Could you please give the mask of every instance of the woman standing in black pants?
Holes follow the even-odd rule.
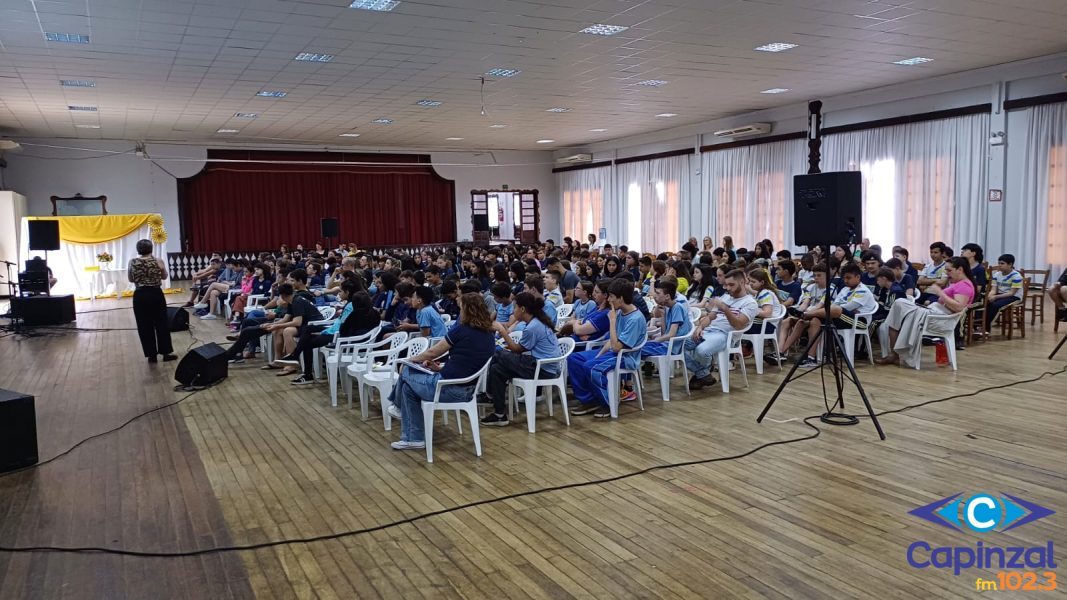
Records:
[[[133,309],[141,345],[149,363],[154,363],[158,361],[157,355],[162,354],[164,361],[171,361],[177,358],[173,351],[169,328],[166,302],[161,287],[162,281],[168,278],[166,267],[162,259],[152,256],[153,245],[150,240],[143,239],[137,242],[136,247],[139,257],[131,259],[128,266],[128,278],[136,287],[133,297]]]

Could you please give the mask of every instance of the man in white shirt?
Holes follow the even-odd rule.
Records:
[[[840,273],[844,285],[836,294],[831,303],[830,312],[835,328],[846,329],[852,328],[857,314],[874,313],[878,307],[877,299],[868,287],[862,284],[860,267],[852,262],[841,266]],[[825,315],[825,308],[807,310],[804,315],[805,319],[810,319],[808,327],[809,339],[813,339],[818,333]],[[816,367],[820,364],[816,358],[824,341],[821,336],[809,350],[809,354],[799,366],[806,368]],[[860,321],[859,327],[865,327],[864,321]]]
[[[930,245],[930,256],[931,262],[926,264],[920,273],[918,279],[918,286],[925,287],[934,284],[941,286],[946,286],[948,277],[945,270],[946,260],[948,257],[947,246],[942,242],[936,242]]]
[[[745,272],[736,268],[725,275],[724,286],[727,292],[724,296],[712,298],[708,303],[710,310],[695,323],[693,333],[685,342],[685,363],[692,374],[690,389],[698,390],[716,383],[716,379],[711,374],[714,357],[726,348],[732,331],[742,331],[748,329],[759,310],[756,300],[747,292]]]

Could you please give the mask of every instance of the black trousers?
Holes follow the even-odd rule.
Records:
[[[138,334],[143,351],[145,357],[151,358],[161,354],[173,354],[173,348],[169,329],[168,314],[165,297],[160,287],[146,287],[138,287],[133,294],[133,308]]]
[[[320,332],[326,328],[323,326],[309,326],[306,330],[302,331],[299,338],[295,349],[292,355],[302,356],[304,367],[303,366],[304,374],[307,378],[313,378],[314,353],[316,349],[326,346],[333,342],[334,335]]]
[[[505,349],[496,352],[488,370],[486,384],[486,392],[493,402],[495,414],[507,414],[507,387],[513,378],[532,379],[536,368],[536,360],[529,353],[519,354]],[[548,373],[543,368],[539,378],[549,379],[556,376],[558,372]],[[558,369],[559,365],[553,365]]]

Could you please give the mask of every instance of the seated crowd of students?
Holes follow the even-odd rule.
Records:
[[[587,244],[565,238],[562,243],[487,247],[459,246],[412,255],[405,252],[365,253],[351,245],[329,250],[280,249],[278,253],[261,253],[255,262],[213,256],[208,267],[195,274],[189,304],[206,321],[230,313],[229,362],[238,365],[257,356],[264,335],[271,333],[275,360],[260,367],[293,377],[292,385],[313,384],[313,353],[339,338],[366,335],[377,329],[379,340],[400,331],[423,336],[434,342],[424,353],[407,359],[422,369],[406,367],[382,408],[402,421],[401,439],[392,445],[398,449],[423,448],[421,402],[433,399],[437,380],[470,378],[488,364],[485,392],[478,399],[489,407],[483,425],[508,425],[507,388],[512,378],[533,378],[539,360],[560,358],[559,338],[572,337],[578,347],[566,360],[568,382],[576,402],[571,414],[609,418],[609,372],[616,367],[616,354],[641,346],[641,351],[624,353],[623,368],[636,370],[643,358],[681,353],[691,374],[691,390],[715,384],[715,357],[726,348],[733,332],[775,334],[785,355],[798,346],[802,368],[819,365],[819,346],[797,343],[814,337],[827,313],[838,328],[871,327],[888,327],[889,351],[879,364],[917,361],[926,314],[959,315],[984,295],[986,328],[1004,307],[1020,300],[1023,282],[1010,253],[999,257],[989,282],[981,246],[967,243],[958,257],[941,241],[929,246],[929,260],[920,271],[911,264],[908,250],[896,246],[886,261],[880,248],[864,241],[853,254],[839,246],[826,261],[817,247],[797,258],[764,240],[750,250],[734,248],[729,236],[717,248],[705,237],[701,249],[692,237],[680,251],[653,256],[598,243],[591,233]],[[1067,276],[1066,272],[1049,292],[1060,319],[1066,318]],[[471,389],[447,387],[441,402],[469,400]],[[617,395],[622,403],[634,398],[632,383],[623,381]],[[321,310],[326,305],[338,305],[337,318],[324,322]],[[558,377],[559,364],[541,369],[540,377]],[[960,335],[954,328],[924,330],[941,336]],[[563,305],[571,305],[571,316],[561,323],[558,314]],[[786,357],[769,353],[764,359],[774,363]],[[654,374],[646,362],[645,377]]]

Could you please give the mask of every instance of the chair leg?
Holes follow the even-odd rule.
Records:
[[[461,437],[463,432],[462,429],[462,416],[459,410],[454,410],[456,417],[458,433]]]
[[[691,396],[691,392],[689,382],[690,375],[689,377],[687,366],[683,360],[677,362],[680,362],[683,370],[683,374],[687,396]]]
[[[528,430],[531,434],[535,432],[536,407],[537,395],[536,384],[528,388],[524,387],[523,392]],[[551,401],[550,395],[548,401]]]
[[[482,456],[482,452],[480,440],[480,431],[476,406],[471,406],[465,409],[465,411],[469,417],[472,435],[474,441],[476,456]],[[457,414],[457,420],[459,420],[459,416]]]
[[[551,417],[553,416],[553,395],[555,386],[546,386],[543,388],[545,396],[545,403],[547,407],[548,416]]]
[[[718,362],[720,378],[722,390],[725,393],[729,393],[730,386],[729,385],[730,373],[729,369],[730,363],[729,354],[725,351],[718,353]]]
[[[670,402],[670,392],[669,388],[671,371],[673,370],[673,361],[668,357],[664,360],[657,359],[656,363],[659,370],[659,375],[661,390],[661,395],[663,402]]]
[[[745,386],[746,388],[749,387],[749,382],[747,376],[747,368],[744,360],[742,355],[740,362],[740,368]]]
[[[616,371],[611,371],[607,374],[609,411],[612,419],[617,419],[619,402],[618,396],[621,379]]]
[[[644,412],[643,397],[642,384],[641,380],[640,371],[639,369],[633,374],[634,384],[634,388],[636,393],[638,405],[640,410]]]
[[[945,336],[945,343],[949,360],[953,371],[957,370],[956,346],[955,342],[954,335]]]
[[[1021,339],[1025,339],[1026,335],[1025,310],[1020,310],[1019,315],[1019,321],[1018,325]]]
[[[391,430],[392,418],[387,409],[388,399],[389,394],[391,391],[391,387],[388,391],[383,387],[379,387],[378,390],[379,391],[380,403],[383,415],[384,429],[387,431]]]
[[[432,404],[423,402],[422,408],[424,423],[424,437],[427,460],[428,463],[433,463],[432,447],[433,437],[434,415],[435,411]]]
[[[753,355],[756,365],[755,364],[757,374],[763,374],[763,361],[764,347],[765,345],[764,340],[753,342]]]
[[[336,367],[331,367],[327,365],[328,384],[330,388],[331,400],[331,407],[337,407],[337,385],[338,371]]]
[[[369,419],[369,397],[370,393],[369,390],[365,393],[366,384],[362,379],[358,379],[357,381],[359,400],[360,400],[361,416],[362,420],[365,421]]]
[[[566,396],[565,383],[561,383],[559,386],[559,394],[561,406],[561,411],[564,416],[565,423],[568,427],[570,426],[569,413]]]

